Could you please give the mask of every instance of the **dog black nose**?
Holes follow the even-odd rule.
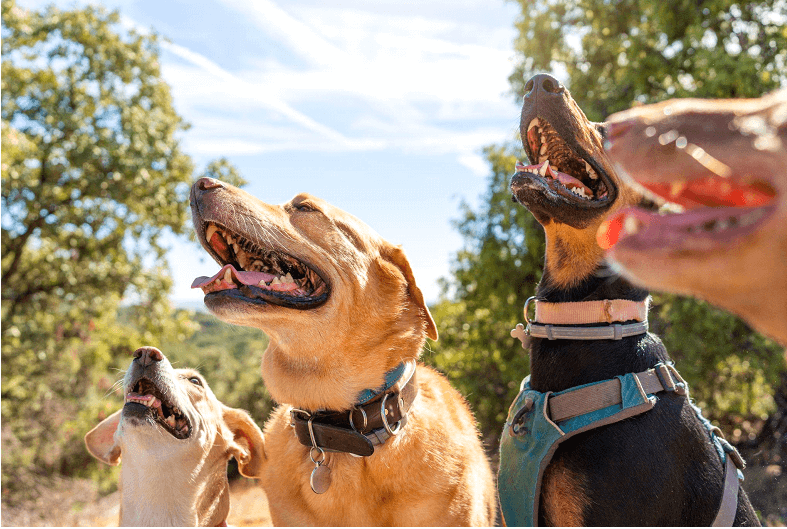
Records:
[[[542,74],[537,74],[527,81],[525,88],[525,97],[528,97],[539,94],[557,94],[562,93],[565,89],[563,85],[556,79],[550,75],[541,73]]]
[[[133,352],[133,356],[138,360],[143,367],[149,366],[154,362],[160,362],[164,357],[162,352],[156,348],[151,346],[145,346],[147,347],[142,347]]]

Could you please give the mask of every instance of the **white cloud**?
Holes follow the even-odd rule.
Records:
[[[295,9],[291,14],[270,0],[255,2],[221,0],[304,61],[305,64],[280,63],[274,58],[246,61],[247,68],[230,72],[208,58],[177,43],[164,46],[181,61],[166,61],[163,72],[173,88],[178,104],[197,116],[188,143],[203,153],[207,151],[250,154],[293,149],[314,149],[320,151],[349,151],[391,148],[404,150],[471,153],[492,142],[507,139],[514,127],[494,128],[487,123],[515,116],[516,110],[507,93],[507,76],[512,67],[509,49],[485,46],[472,40],[482,31],[469,33],[473,37],[452,42],[457,31],[470,29],[450,21],[324,8]],[[225,119],[221,127],[206,127],[207,117],[220,112]],[[451,123],[478,121],[475,126],[457,132]],[[266,123],[268,130],[261,133],[254,123]]]
[[[481,156],[476,154],[465,154],[458,157],[458,161],[464,166],[471,170],[476,176],[483,177],[489,175],[490,169],[488,161]]]

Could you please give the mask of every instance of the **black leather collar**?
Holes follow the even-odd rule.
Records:
[[[309,447],[315,446],[326,451],[343,452],[354,454],[358,456],[371,456],[374,452],[374,446],[382,444],[401,429],[406,422],[408,412],[418,392],[416,377],[416,363],[412,362],[407,364],[403,374],[397,383],[365,403],[344,411],[321,410],[313,413],[293,408],[291,412],[291,424],[300,443]]]

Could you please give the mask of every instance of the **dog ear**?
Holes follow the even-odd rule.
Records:
[[[424,301],[422,291],[417,287],[414,276],[408,261],[401,247],[387,244],[381,248],[380,254],[382,258],[396,266],[403,274],[407,282],[408,292],[411,298],[418,306],[421,310],[425,320],[427,336],[433,340],[438,340],[438,331],[429,311]]]
[[[116,465],[120,463],[121,457],[121,449],[114,438],[121,418],[122,408],[102,421],[85,435],[85,443],[88,450],[91,455],[103,462],[112,465]]]
[[[245,411],[223,406],[223,420],[232,433],[233,439],[230,445],[230,451],[237,461],[240,473],[244,476],[250,478],[257,478],[261,477],[263,465],[266,459],[265,455],[263,434],[257,425]]]

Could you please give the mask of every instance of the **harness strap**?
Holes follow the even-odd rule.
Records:
[[[738,470],[731,454],[727,454],[725,466],[725,479],[722,500],[717,515],[712,524],[713,527],[732,527],[737,510],[739,485]]]
[[[587,414],[597,410],[622,403],[621,390],[621,381],[618,377],[610,380],[582,387],[553,396],[549,400],[549,415],[552,421],[559,422],[578,416]],[[659,364],[657,367],[635,374],[645,394],[653,394],[663,391],[675,391],[679,394],[685,394],[686,383],[671,364]]]
[[[537,526],[541,484],[544,472],[559,444],[578,434],[644,413],[652,409],[656,402],[655,394],[662,392],[674,392],[688,399],[688,387],[673,365],[660,363],[644,372],[628,374],[609,380],[587,384],[556,393],[535,391],[530,386],[530,376],[523,380],[519,394],[512,405],[501,437],[498,481],[499,499],[504,520],[508,526]],[[701,424],[707,429],[710,440],[725,468],[724,487],[721,503],[713,526],[731,526],[737,510],[739,469],[745,465],[739,454],[703,416],[700,410],[689,401]]]

